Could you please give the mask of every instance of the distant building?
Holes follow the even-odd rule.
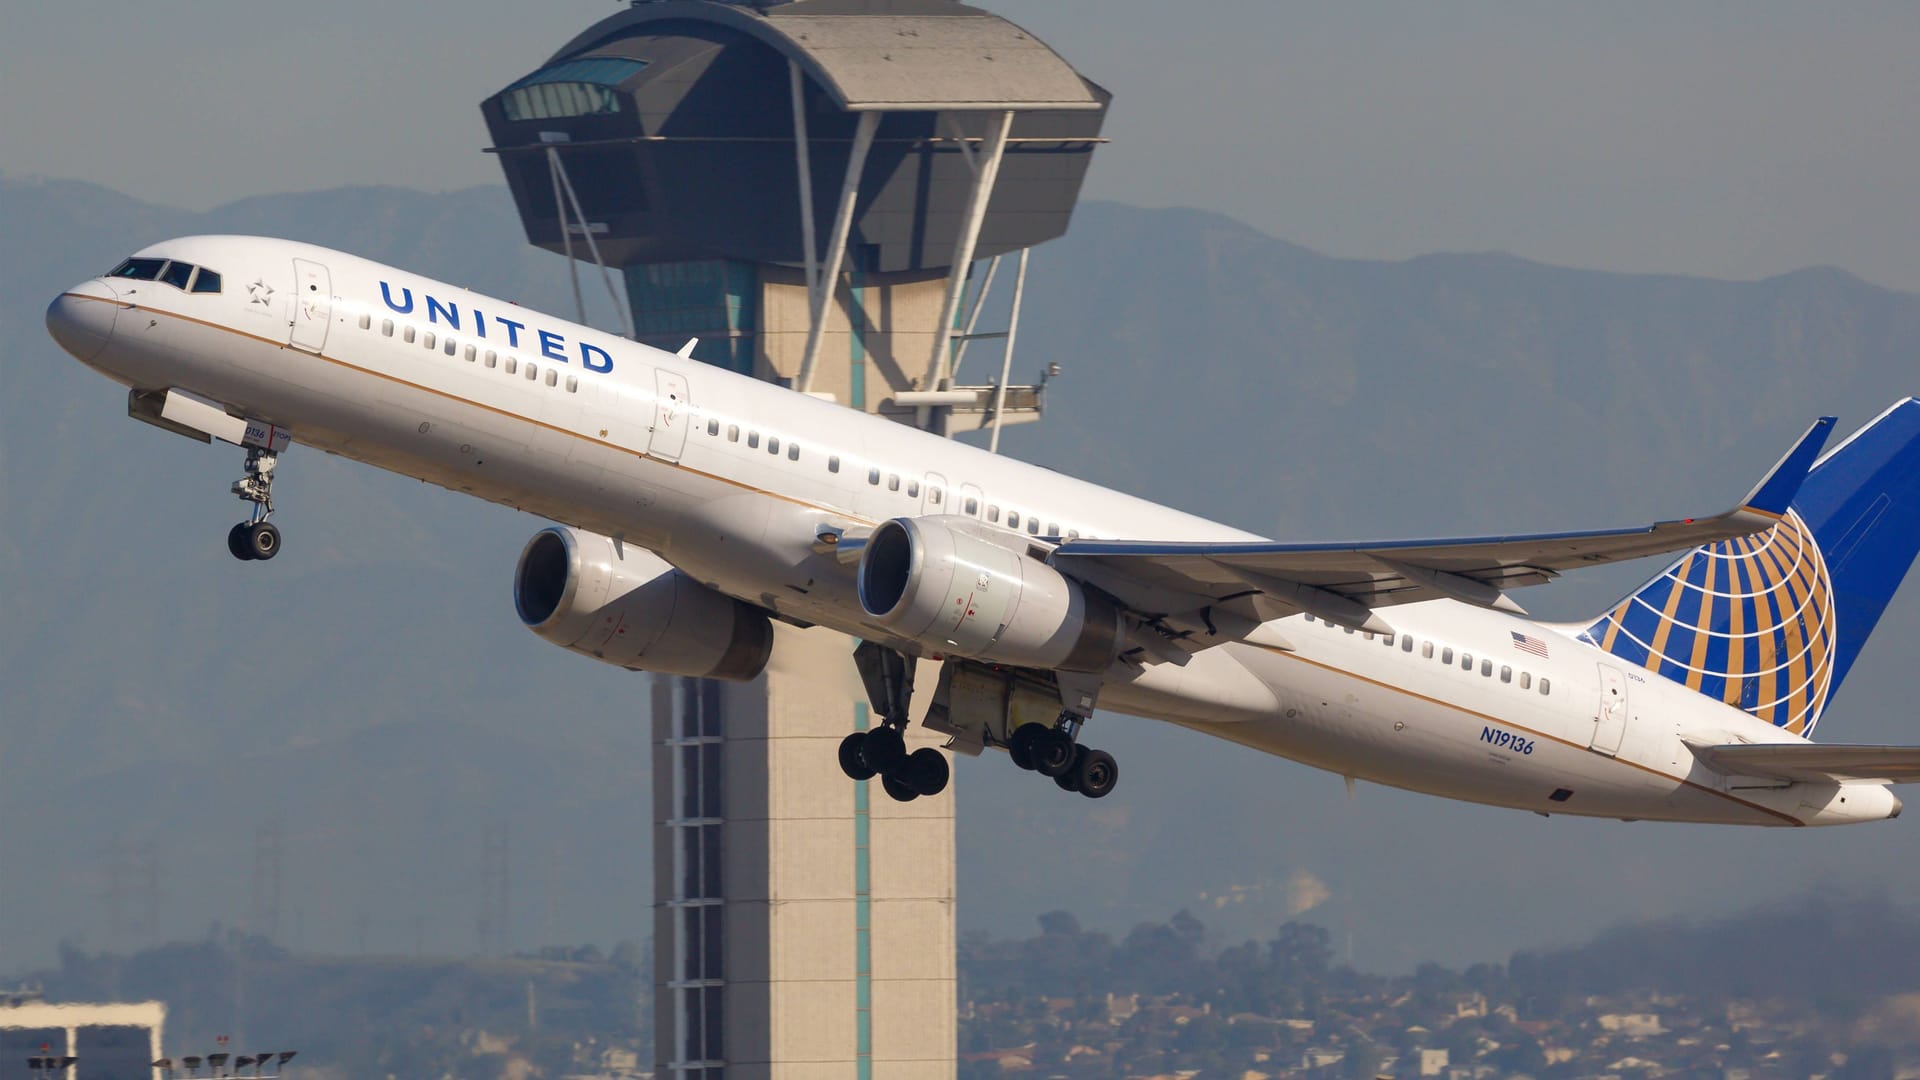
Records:
[[[1602,1014],[1596,1020],[1603,1030],[1632,1037],[1648,1037],[1657,1036],[1665,1033],[1658,1014],[1648,1013],[1633,1013],[1629,1014]]]

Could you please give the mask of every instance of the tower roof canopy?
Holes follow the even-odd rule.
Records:
[[[644,24],[665,20],[696,20],[751,34],[796,62],[846,111],[1045,110],[1098,110],[1104,105],[1091,85],[1047,45],[1002,17],[952,2],[869,3],[848,12],[845,4],[806,0],[763,10],[711,0],[665,0],[636,6],[600,22],[554,54],[557,62],[604,42],[642,32]]]

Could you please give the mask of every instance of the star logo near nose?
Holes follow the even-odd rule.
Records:
[[[248,286],[250,296],[249,305],[269,306],[273,292],[272,288],[261,279],[257,279]]]

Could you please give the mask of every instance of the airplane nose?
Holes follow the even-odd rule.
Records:
[[[94,279],[75,286],[54,299],[46,311],[46,325],[49,333],[63,349],[82,362],[91,361],[103,351],[111,337],[120,305],[114,292],[102,281]]]

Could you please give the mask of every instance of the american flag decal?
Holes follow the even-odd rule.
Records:
[[[1543,640],[1520,632],[1510,632],[1514,647],[1519,650],[1544,659],[1549,657],[1547,645]]]

